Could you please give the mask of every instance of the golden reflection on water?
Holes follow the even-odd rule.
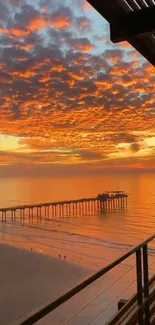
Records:
[[[3,233],[0,237],[0,241],[8,243],[15,246],[20,244],[21,246],[29,249],[32,244],[34,249],[44,253],[52,254],[58,257],[59,251],[65,251],[71,252],[70,257],[76,257],[79,263],[81,254],[85,251],[88,259],[92,259],[96,256],[97,260],[103,261],[103,257],[110,256],[114,258],[114,255],[119,255],[126,249],[151,235],[155,232],[155,188],[154,175],[150,173],[146,174],[138,174],[134,173],[124,174],[110,174],[96,177],[56,178],[12,178],[10,179],[2,178],[0,184],[0,206],[14,206],[12,205],[46,202],[80,198],[95,196],[99,193],[109,190],[124,190],[129,194],[127,211],[121,211],[104,215],[74,216],[48,221],[44,220],[39,222],[35,219],[29,223],[26,221],[22,228],[19,224],[6,226],[7,230],[5,234],[4,224],[2,228]]]

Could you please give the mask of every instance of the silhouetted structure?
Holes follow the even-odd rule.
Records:
[[[100,194],[94,198],[85,198],[74,200],[62,201],[56,202],[44,203],[29,205],[21,205],[10,207],[0,208],[0,210],[2,221],[6,221],[7,217],[11,217],[12,221],[16,220],[17,217],[23,220],[27,217],[31,218],[35,217],[40,218],[44,217],[46,218],[55,217],[59,217],[75,215],[86,215],[96,213],[104,213],[110,211],[114,211],[126,208],[127,204],[127,195],[122,191],[110,191],[112,192],[107,192]]]
[[[138,51],[151,63],[155,66],[155,0],[88,0],[88,2],[110,23],[111,41],[115,43],[123,41],[127,41]]]

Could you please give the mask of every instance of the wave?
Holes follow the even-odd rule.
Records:
[[[60,227],[60,229],[53,229],[50,227],[46,225],[45,226],[33,224],[32,225],[28,224],[22,224],[22,227],[27,228],[32,230],[36,230],[35,229],[40,231],[38,234],[37,232],[31,233],[22,233],[20,232],[20,236],[21,236],[26,238],[31,236],[32,240],[37,238],[39,239],[44,238],[54,240],[56,240],[63,244],[78,245],[82,247],[82,245],[86,245],[84,246],[88,248],[91,248],[91,246],[97,246],[101,248],[105,247],[111,249],[115,249],[123,252],[131,249],[135,246],[133,245],[135,244],[125,243],[118,241],[107,240],[103,238],[96,237],[94,236],[81,234],[74,232],[70,230],[62,229],[64,227]],[[7,229],[7,225],[18,228],[21,228],[21,224],[16,222],[17,223],[13,223],[8,221],[5,227],[0,229],[2,233],[8,233]],[[155,248],[151,247],[148,248],[148,253],[151,257],[155,255]],[[18,237],[19,233],[16,234]]]
[[[75,232],[58,229],[54,229],[48,228],[45,226],[39,226],[35,225],[23,224],[24,228],[27,228],[39,230],[43,233],[39,233],[27,234],[20,233],[21,236],[26,237],[31,235],[32,237],[36,238],[36,237],[40,238],[59,239],[59,241],[66,243],[81,244],[86,244],[94,246],[98,246],[102,247],[113,248],[121,250],[128,250],[132,248],[134,246],[131,244],[125,244],[121,242],[105,240],[105,239],[94,237],[87,235],[80,234]],[[16,226],[16,228],[21,227],[21,225],[16,223],[17,224],[14,224],[7,222],[7,224]],[[1,232],[6,233],[8,233],[6,227],[2,229],[1,228]],[[44,232],[49,233],[49,236],[45,235],[44,236]],[[52,234],[57,235],[53,237],[52,238]]]

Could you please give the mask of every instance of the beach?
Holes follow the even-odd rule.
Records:
[[[40,253],[33,251],[33,246],[25,249],[14,247],[10,245],[0,244],[1,267],[0,270],[0,325],[10,325],[24,317],[39,308],[46,303],[52,300],[53,301],[60,296],[94,273],[96,268],[96,263],[94,263],[95,269],[88,263],[85,265],[71,262],[67,260],[68,256],[61,255],[56,258],[46,254],[44,252]],[[97,321],[97,325],[104,324],[117,310],[117,297],[121,298],[129,298],[135,290],[135,282],[133,282],[135,270],[133,261],[131,258],[127,263],[117,267],[109,273],[101,278],[51,313],[36,323],[39,325],[59,325],[63,324],[72,325],[80,325],[81,322],[90,322],[98,313],[100,314],[105,307],[104,318],[104,323],[102,313]],[[126,287],[128,283],[132,284],[126,292],[122,292]],[[106,308],[110,303],[110,308]],[[91,324],[95,325],[96,322]]]
[[[67,257],[61,256],[55,258],[49,255],[33,251],[33,248],[22,249],[8,245],[0,244],[1,267],[0,270],[0,325],[10,325],[36,310],[49,301],[53,301],[60,296],[94,273],[94,269],[92,269],[88,263],[85,266],[81,264],[68,262]],[[122,298],[129,299],[136,289],[134,278],[135,278],[135,269],[133,259],[131,258],[101,278],[51,313],[36,323],[39,325],[76,325],[80,325],[81,321],[88,323],[99,315],[96,321],[91,323],[94,325],[105,324],[117,310],[117,301]]]
[[[1,290],[0,297],[0,325],[8,325],[17,319],[39,307],[50,299],[54,299],[68,290],[84,279],[89,274],[89,270],[73,264],[61,259],[48,256],[30,251],[12,247],[10,246],[1,244],[0,247],[1,264],[0,271],[0,286]]]

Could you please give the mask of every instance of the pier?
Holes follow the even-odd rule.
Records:
[[[53,202],[44,203],[27,205],[21,205],[9,207],[0,208],[0,216],[1,220],[5,222],[9,216],[13,222],[17,219],[23,220],[26,218],[33,219],[34,217],[39,218],[51,218],[68,216],[87,215],[98,213],[101,214],[112,211],[123,210],[127,207],[127,194],[123,191],[112,191],[99,194],[95,197],[78,199],[76,200],[72,200]]]

